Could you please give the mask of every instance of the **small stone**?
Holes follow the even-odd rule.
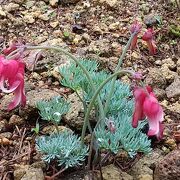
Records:
[[[114,22],[116,23],[113,23],[109,25],[109,29],[110,31],[114,31],[119,29],[119,24],[121,23],[118,22]]]
[[[162,71],[161,73],[160,69],[156,68],[149,68],[149,73],[148,73],[146,78],[145,79],[145,83],[155,87],[158,88],[163,88],[165,87],[167,82],[165,76],[163,76]]]
[[[59,67],[57,66],[51,71],[51,75],[58,80],[61,80],[62,78],[61,74],[59,72]]]
[[[39,87],[41,87],[45,85],[44,81],[39,81],[38,83]]]
[[[147,174],[142,174],[144,175],[139,175],[137,179],[138,180],[153,180],[153,177],[151,175]]]
[[[4,9],[8,12],[10,12],[15,11],[19,9],[19,4],[13,3],[7,3],[9,4],[5,6]]]
[[[41,14],[41,16],[40,14],[38,18],[44,21],[48,21],[49,19],[49,18],[48,14]]]
[[[57,21],[53,21],[55,22],[50,22],[50,26],[53,28],[56,28],[59,24],[59,22]]]
[[[168,148],[171,148],[169,149],[173,150],[178,147],[177,146],[177,145],[174,139],[169,139],[164,142],[166,146],[167,144]]]
[[[6,12],[3,10],[1,6],[0,7],[0,18],[1,16],[4,17],[6,16]]]
[[[9,124],[11,126],[20,125],[24,124],[24,119],[17,115],[13,115],[10,117]]]
[[[14,2],[19,4],[23,4],[25,0],[13,0]]]
[[[8,139],[10,139],[12,137],[12,133],[10,132],[3,132],[5,133],[1,133],[0,136],[0,137],[4,137]]]
[[[10,145],[10,140],[7,138],[3,137],[1,138],[0,136],[0,145]]]
[[[24,19],[24,20],[27,24],[31,24],[35,22],[35,21],[34,17],[30,14],[26,14],[23,19]]]
[[[1,121],[0,119],[0,132],[2,132],[5,128],[8,123],[6,119],[2,119]]]
[[[166,155],[156,166],[154,173],[154,180],[179,180],[180,178],[180,150],[178,149],[176,150],[175,150]]]
[[[159,100],[164,98],[164,97],[166,94],[165,90],[164,90],[160,88],[154,88],[153,90],[156,96]]]
[[[14,175],[14,179],[17,180],[44,180],[44,177],[43,172],[41,168],[34,168],[28,165],[17,165],[15,168]]]
[[[53,125],[49,126],[47,126],[42,129],[42,132],[46,134],[51,134],[57,132],[56,127]],[[59,133],[60,132],[64,132],[65,130],[72,131],[72,130],[64,126],[58,126]]]
[[[180,96],[180,78],[178,77],[176,77],[173,83],[170,84],[166,89],[166,94],[168,98],[175,98]]]
[[[118,0],[98,0],[99,4],[104,5],[106,5],[110,7],[115,7],[117,4]]]
[[[112,164],[107,166],[106,166],[102,168],[102,172],[103,180],[133,180],[133,177],[127,173],[122,171],[118,168],[116,167]]]
[[[63,35],[62,36],[62,31],[60,30],[54,30],[56,31],[52,31],[54,32],[52,33],[54,37],[62,37]]]
[[[31,1],[27,1],[26,4],[26,9],[29,9],[33,7],[36,2],[36,1],[29,0]]]
[[[168,83],[174,82],[173,81],[174,79],[177,75],[177,73],[173,71],[172,72],[169,68],[169,65],[167,64],[163,64],[161,68],[160,69],[160,70],[162,74],[162,76],[164,76]]]
[[[93,30],[96,34],[103,34],[103,32],[99,26],[95,26],[94,25]]]
[[[38,73],[34,72],[31,74],[34,79],[36,80],[40,80],[41,78],[41,77]]]
[[[161,66],[162,65],[162,61],[160,60],[156,60],[155,63],[156,65]]]
[[[169,58],[162,60],[162,64],[166,66],[170,69],[174,69],[176,66],[173,60],[171,59],[173,58]]]
[[[42,36],[38,36],[35,40],[34,43],[37,44],[39,44],[46,41],[48,38],[48,36],[40,35]]]
[[[163,145],[162,149],[164,153],[164,154],[168,154],[170,151],[170,149],[164,146]]]
[[[30,166],[34,168],[39,168],[43,169],[46,168],[46,163],[43,161],[38,161],[34,163]]]
[[[50,0],[49,2],[52,7],[57,7],[58,3],[58,0]]]
[[[82,39],[86,42],[90,42],[91,40],[90,36],[88,35],[90,34],[85,33],[82,35]]]
[[[163,151],[159,149],[154,149],[150,154],[146,155],[137,162],[128,172],[131,176],[133,176],[134,179],[139,179],[141,177],[146,177],[153,179],[153,172],[152,167],[154,167],[158,161],[160,161],[163,157],[162,152],[163,154]],[[141,180],[143,180],[142,178]]]
[[[82,36],[78,35],[77,34],[73,40],[73,42],[75,45],[80,44],[78,43],[82,40]]]
[[[133,57],[131,58],[138,59],[140,58],[138,53],[134,51],[131,55]]]

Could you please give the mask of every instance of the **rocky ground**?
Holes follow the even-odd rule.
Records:
[[[29,44],[37,45],[42,43],[47,44],[58,45],[67,49],[78,57],[89,57],[95,59],[100,63],[102,67],[110,71],[114,70],[123,47],[127,42],[129,35],[129,27],[132,22],[136,18],[145,23],[150,22],[155,24],[156,38],[156,42],[158,49],[158,53],[155,57],[149,56],[146,46],[143,41],[139,41],[137,50],[128,53],[122,66],[143,72],[144,77],[144,81],[152,86],[165,111],[165,116],[164,120],[165,126],[164,138],[162,142],[156,144],[152,154],[141,158],[133,167],[126,170],[120,169],[112,164],[102,168],[104,179],[124,179],[129,180],[134,179],[141,180],[180,179],[180,170],[179,166],[180,156],[180,151],[178,147],[180,139],[180,45],[178,44],[180,35],[180,20],[178,14],[179,10],[176,1],[170,0],[143,1],[103,0],[61,0],[59,6],[56,0],[44,0],[40,1],[28,0],[0,0],[0,50],[11,41],[18,41]],[[82,118],[81,116],[83,109],[76,97],[70,90],[60,86],[59,81],[59,75],[56,67],[69,62],[67,58],[59,54],[51,52],[45,52],[42,59],[38,61],[33,71],[31,67],[27,67],[26,76],[26,82],[27,106],[23,109],[17,109],[11,112],[7,112],[5,108],[12,96],[3,94],[0,103],[0,177],[2,179],[31,180],[29,179],[39,180],[44,179],[44,176],[52,173],[52,169],[44,164],[34,150],[33,135],[31,128],[35,127],[36,122],[39,117],[35,104],[38,100],[44,99],[48,99],[56,95],[61,95],[68,96],[73,104],[71,110],[66,116],[64,120],[64,126],[78,130],[82,128]],[[41,122],[41,132],[44,134],[54,131],[54,127]],[[65,177],[65,179],[82,179],[77,174],[69,177]],[[126,75],[122,80],[128,82]],[[27,58],[26,62],[31,63]],[[66,127],[61,126],[62,129]]]

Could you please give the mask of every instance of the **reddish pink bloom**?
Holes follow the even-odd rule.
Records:
[[[163,119],[163,112],[162,108],[158,102],[153,92],[152,91],[151,87],[147,86],[146,89],[145,89],[141,87],[135,87],[133,92],[135,99],[135,108],[133,116],[132,126],[135,128],[138,126],[138,121],[144,119],[146,116],[148,120],[149,126],[148,136],[151,136],[156,135],[158,139],[161,139],[163,134],[163,127],[162,123]]]
[[[157,48],[155,44],[154,37],[154,32],[152,28],[148,28],[148,29],[144,34],[142,38],[145,42],[146,41],[149,51],[150,54],[153,55],[157,53]]]
[[[137,21],[133,21],[135,22],[131,25],[130,30],[130,31],[133,35],[134,32],[135,34],[132,40],[130,47],[130,49],[134,49],[136,47],[137,43],[138,35],[141,30],[141,26],[142,27],[140,23],[136,20]]]
[[[19,60],[20,61],[12,60],[8,60],[6,59],[2,56],[0,56],[0,89],[5,93],[9,93],[14,92],[15,97],[14,97],[13,101],[9,104],[8,109],[9,110],[15,109],[14,108],[18,105],[20,104],[25,107],[26,99],[24,88],[24,63],[23,63]]]
[[[25,46],[22,44],[18,42],[14,42],[10,44],[8,48],[3,49],[3,51],[2,51],[5,56],[7,56],[11,54],[11,58],[15,60],[17,60],[24,56],[23,51],[24,53]]]

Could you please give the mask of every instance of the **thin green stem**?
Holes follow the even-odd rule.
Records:
[[[84,114],[86,114],[87,108],[85,101],[83,101],[83,100],[77,91],[75,91],[76,94],[80,100],[83,105],[84,110]],[[89,120],[88,123],[88,128],[90,133],[92,134],[92,131],[93,133]]]
[[[86,113],[85,116],[83,127],[81,137],[81,142],[82,146],[84,143],[84,139],[86,130],[88,123],[90,113],[94,105],[94,103],[99,94],[102,89],[106,84],[107,83],[115,77],[120,74],[124,74],[128,73],[132,74],[133,72],[129,70],[122,70],[117,72],[116,72],[110,76],[103,82],[101,84],[97,90],[95,91],[94,95],[91,100]],[[97,123],[98,125],[101,119],[99,119]]]
[[[39,49],[54,50],[61,52],[68,56],[73,60],[74,60],[76,64],[80,67],[86,76],[89,81],[93,91],[97,90],[96,89],[95,85],[94,84],[90,75],[86,69],[79,61],[79,60],[70,53],[63,49],[59,47],[43,46],[26,46],[26,49],[29,50]],[[105,115],[102,103],[99,96],[97,97],[98,103],[98,104],[100,112],[100,119],[106,118],[105,117]]]
[[[123,50],[122,54],[120,58],[117,66],[115,70],[115,72],[119,71],[123,60],[126,54],[127,50],[128,50],[133,39],[136,34],[137,33],[132,33],[134,34],[131,34],[130,38],[127,43],[124,49]],[[114,91],[115,82],[117,77],[118,76],[115,76],[112,81],[110,88],[111,88],[106,101],[104,110],[105,114],[106,115],[108,108],[112,95]]]
[[[86,104],[85,103],[77,91],[75,91],[75,92],[79,99],[82,103],[85,111],[86,108]]]

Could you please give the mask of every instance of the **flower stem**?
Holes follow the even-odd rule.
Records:
[[[136,33],[132,33],[124,49],[123,50],[121,57],[120,56],[118,64],[115,70],[115,72],[119,71],[124,57],[125,57],[126,53],[129,48],[134,37],[137,33],[135,32]],[[104,110],[105,114],[106,115],[110,101],[111,98],[114,91],[115,81],[117,76],[115,76],[112,81],[110,88],[111,88],[107,98],[107,101],[106,101]]]
[[[73,60],[74,60],[76,64],[80,67],[86,76],[89,81],[93,91],[97,90],[96,89],[96,88],[89,73],[86,69],[79,61],[79,60],[70,53],[63,49],[59,47],[49,46],[26,46],[26,49],[29,50],[39,49],[54,50],[61,52],[68,56]],[[106,118],[105,117],[105,115],[102,103],[99,96],[97,97],[98,103],[98,104],[100,112],[100,119]]]
[[[82,146],[84,143],[84,139],[86,130],[88,123],[90,113],[93,107],[95,101],[99,94],[99,93],[106,84],[107,83],[115,77],[118,77],[116,76],[120,74],[124,74],[128,73],[132,74],[133,72],[129,70],[122,70],[117,72],[116,72],[110,76],[103,82],[101,84],[97,90],[95,91],[94,95],[91,100],[86,113],[85,116],[83,127],[81,137],[81,142]],[[98,125],[101,119],[99,119],[97,123]]]

